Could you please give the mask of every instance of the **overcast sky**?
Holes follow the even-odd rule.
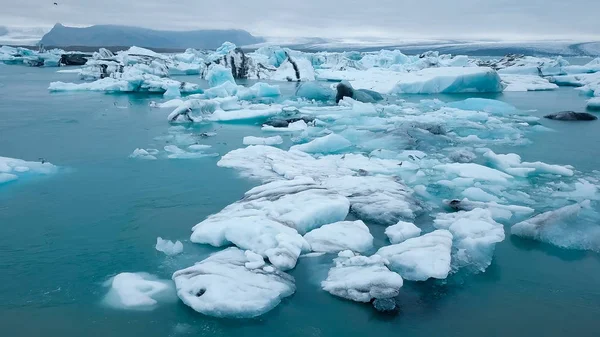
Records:
[[[118,24],[170,30],[240,28],[260,36],[301,37],[369,37],[411,38],[496,38],[516,40],[534,38],[555,39],[566,38],[579,39],[600,37],[600,0],[356,0],[226,0],[222,1],[190,0],[146,0],[142,1],[114,0],[0,0],[0,26],[45,26],[49,27],[58,22],[68,25]]]

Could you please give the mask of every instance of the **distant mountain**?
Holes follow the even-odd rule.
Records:
[[[62,47],[74,46],[93,47],[128,46],[136,46],[150,48],[177,49],[193,48],[202,49],[214,49],[220,46],[224,41],[229,41],[237,45],[246,45],[264,42],[262,38],[253,36],[249,32],[242,30],[206,30],[184,31],[162,31],[136,27],[111,25],[97,25],[83,28],[67,27],[58,23],[46,34],[42,38],[40,42],[45,46]]]

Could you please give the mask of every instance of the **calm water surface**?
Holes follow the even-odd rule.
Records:
[[[192,244],[188,241],[192,225],[238,199],[257,182],[238,177],[234,171],[216,167],[217,158],[145,161],[127,158],[134,148],[166,145],[153,139],[167,133],[166,110],[148,108],[149,102],[162,97],[143,95],[108,95],[101,93],[48,93],[48,82],[59,80],[72,81],[75,74],[57,74],[55,69],[39,69],[0,65],[0,155],[31,160],[42,157],[65,169],[55,176],[23,180],[0,187],[0,335],[9,337],[32,336],[90,337],[95,336],[373,336],[598,336],[600,309],[600,254],[569,251],[509,236],[497,246],[493,263],[484,274],[471,276],[457,275],[445,282],[429,282],[404,286],[399,302],[403,310],[398,316],[381,316],[369,306],[338,299],[321,290],[318,283],[326,276],[331,256],[302,259],[292,274],[296,278],[297,292],[268,314],[254,320],[224,320],[202,316],[178,301],[161,305],[153,311],[120,311],[103,306],[101,302],[106,290],[101,286],[110,276],[127,271],[145,271],[168,279],[173,272],[200,260],[214,249]],[[600,168],[600,122],[569,123],[541,120],[542,124],[556,131],[529,134],[534,144],[522,147],[494,148],[500,152],[517,152],[524,160],[573,165],[585,173]],[[508,93],[482,96],[507,102],[536,116],[561,110],[585,111],[585,99],[570,87],[551,92]],[[221,154],[242,146],[243,135],[261,135],[256,125],[222,124],[199,126],[193,132],[217,131],[217,136],[201,140]],[[184,241],[184,255],[168,259],[153,248],[157,236]],[[383,227],[371,226],[378,243],[384,244]],[[294,93],[294,84],[282,84],[283,93]],[[448,101],[467,98],[467,96],[434,96]],[[419,100],[424,96],[404,96],[408,100]]]

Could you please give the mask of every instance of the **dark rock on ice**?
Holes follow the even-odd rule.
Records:
[[[337,85],[336,90],[336,104],[345,97],[349,97],[361,102],[368,103],[373,103],[377,101],[383,100],[383,96],[377,92],[371,90],[363,89],[354,89],[348,81],[342,81]]]
[[[61,55],[60,63],[61,65],[72,66],[81,66],[86,64],[88,60],[92,55],[87,54],[75,53],[71,53],[69,54],[65,54]]]
[[[567,111],[563,111],[544,116],[544,118],[553,120],[568,121],[586,121],[597,120],[598,118],[590,113],[580,112]]]

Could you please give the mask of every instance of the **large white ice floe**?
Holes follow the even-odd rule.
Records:
[[[476,209],[469,211],[464,211],[452,213],[441,213],[437,215],[434,221],[434,226],[440,229],[445,229],[451,232],[453,237],[453,268],[459,268],[466,267],[471,270],[483,272],[491,263],[496,244],[503,241],[505,237],[503,226],[494,220],[490,211],[485,209]]]
[[[351,146],[351,142],[346,139],[342,136],[335,134],[331,134],[326,136],[315,139],[307,143],[292,146],[289,150],[295,150],[310,153],[335,153],[343,150]]]
[[[39,162],[27,161],[20,159],[5,157],[0,157],[0,186],[5,183],[13,181],[30,176],[41,175],[49,175],[58,172],[58,167],[50,163],[43,161]]]
[[[294,268],[298,257],[302,252],[307,252],[310,248],[305,239],[300,235],[326,224],[344,220],[349,211],[349,200],[343,196],[319,186],[313,179],[300,177],[293,180],[279,180],[259,186],[248,191],[243,199],[226,207],[218,213],[210,216],[205,220],[193,227],[192,242],[210,244],[214,246],[223,246],[231,243],[243,249],[251,250],[269,259],[272,264],[283,270]]]
[[[159,302],[172,301],[175,295],[172,283],[167,280],[162,280],[148,273],[131,273],[125,272],[117,275],[108,280],[104,285],[110,289],[104,299],[104,303],[112,307],[119,309],[151,310],[157,306]]]
[[[511,227],[511,234],[518,236],[552,244],[562,248],[582,250],[591,250],[600,252],[600,226],[598,220],[598,215],[591,207],[591,203],[588,199],[584,201],[566,206],[555,210],[542,213],[535,216],[527,220],[517,223]]]
[[[441,164],[434,167],[437,170],[443,171],[450,175],[455,175],[464,178],[471,178],[476,180],[503,183],[507,183],[509,179],[513,178],[512,176],[498,170],[474,163],[451,163],[449,164]]]
[[[500,74],[502,81],[506,86],[505,91],[538,91],[553,90],[558,88],[558,85],[551,83],[546,79],[535,75],[522,75],[504,74]]]
[[[389,240],[393,244],[397,244],[405,241],[408,239],[420,236],[422,230],[416,226],[412,223],[403,221],[399,221],[397,224],[390,226],[386,228],[385,233]]]
[[[209,316],[233,318],[249,318],[261,315],[275,308],[283,298],[292,295],[295,291],[295,285],[293,277],[270,266],[265,266],[261,268],[250,269],[245,266],[254,260],[249,260],[244,252],[237,248],[230,248],[216,253],[191,267],[175,272],[173,276],[179,298],[187,305],[196,311]]]
[[[183,244],[179,241],[174,242],[169,240],[165,240],[158,236],[157,241],[155,248],[156,250],[162,252],[168,256],[172,256],[177,255],[183,252]]]
[[[390,271],[386,265],[388,261],[378,255],[374,255],[369,257],[356,255],[351,251],[347,250],[339,253],[337,258],[334,260],[335,266],[330,269],[327,279],[321,283],[322,288],[333,295],[354,301],[367,303],[374,300],[373,306],[379,310],[392,310],[396,307],[393,298],[399,294],[399,290],[403,285],[403,280],[401,276],[394,272]]]
[[[331,155],[315,158],[308,154],[298,151],[286,151],[273,147],[257,145],[231,151],[222,157],[218,165],[224,167],[236,168],[246,175],[266,180],[281,179],[292,179],[299,176],[308,176],[321,183],[321,187],[345,196],[350,200],[351,211],[364,220],[369,220],[392,225],[402,218],[412,219],[423,209],[413,196],[414,191],[393,176],[401,171],[400,161],[367,157],[359,154]]]
[[[347,250],[363,253],[373,248],[373,238],[367,226],[360,220],[355,221],[344,221],[328,224],[313,230],[303,236],[309,244],[313,252],[327,252],[332,253]]]
[[[99,79],[93,82],[76,83],[50,82],[49,91],[94,91],[117,92],[143,92],[164,93],[171,88],[175,88],[181,93],[198,93],[203,91],[198,84],[178,81],[147,73],[134,67],[127,67],[123,73],[119,73],[112,77],[107,77]]]
[[[497,154],[490,150],[483,154],[484,156],[494,167],[511,175],[524,177],[529,175],[538,174],[552,174],[564,176],[573,176],[574,173],[572,167],[556,165],[552,165],[541,162],[522,162],[520,156],[514,153],[504,154]]]
[[[403,93],[412,94],[456,93],[493,92],[500,92],[504,89],[499,76],[493,69],[482,67],[446,67],[442,68],[429,68],[404,75],[391,91],[391,93],[399,94]]]
[[[408,239],[398,244],[383,247],[376,253],[389,261],[388,267],[393,271],[398,272],[405,280],[424,281],[430,278],[445,279],[451,270],[451,258],[452,234],[447,230],[437,230],[418,237]]]

